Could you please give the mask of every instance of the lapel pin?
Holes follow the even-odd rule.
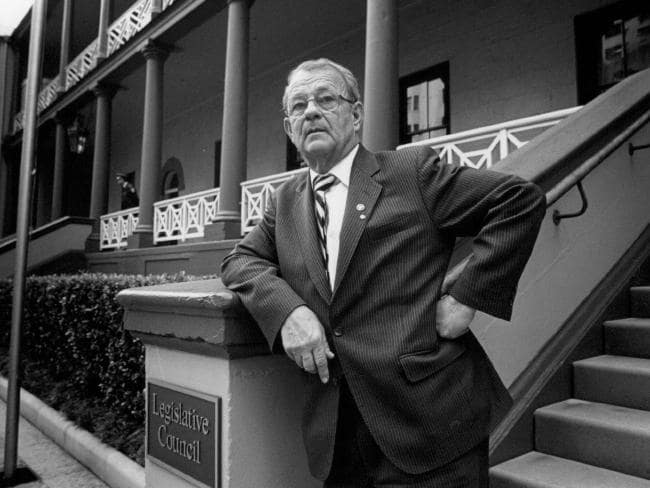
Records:
[[[360,214],[360,218],[361,220],[365,220],[366,219],[366,215],[364,214]]]
[[[356,210],[358,211],[362,211],[366,209],[364,208],[366,208],[364,204],[360,203],[356,205]]]

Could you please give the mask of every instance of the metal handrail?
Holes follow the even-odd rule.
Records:
[[[577,168],[570,173],[546,193],[547,207],[555,203],[573,187],[581,181],[606,158],[623,144],[628,139],[650,120],[650,110],[648,110],[608,143],[593,155],[586,160]]]

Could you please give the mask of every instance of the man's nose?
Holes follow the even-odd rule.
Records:
[[[304,114],[305,118],[310,118],[319,117],[322,115],[321,110],[319,106],[313,98],[307,99],[307,105]]]

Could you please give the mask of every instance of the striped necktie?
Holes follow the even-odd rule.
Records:
[[[314,178],[313,184],[316,220],[317,221],[319,241],[324,261],[326,273],[329,281],[328,263],[327,240],[328,210],[325,198],[325,192],[332,186],[338,182],[337,177],[331,174],[319,175]]]

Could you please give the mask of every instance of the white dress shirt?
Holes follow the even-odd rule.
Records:
[[[326,238],[326,243],[328,255],[328,269],[330,281],[330,288],[334,288],[339,251],[341,229],[346,205],[352,165],[354,159],[358,151],[359,145],[356,145],[344,158],[333,166],[328,173],[334,175],[338,178],[338,182],[330,187],[324,194],[328,212],[328,222]],[[313,189],[313,182],[318,173],[310,169],[310,176]]]

